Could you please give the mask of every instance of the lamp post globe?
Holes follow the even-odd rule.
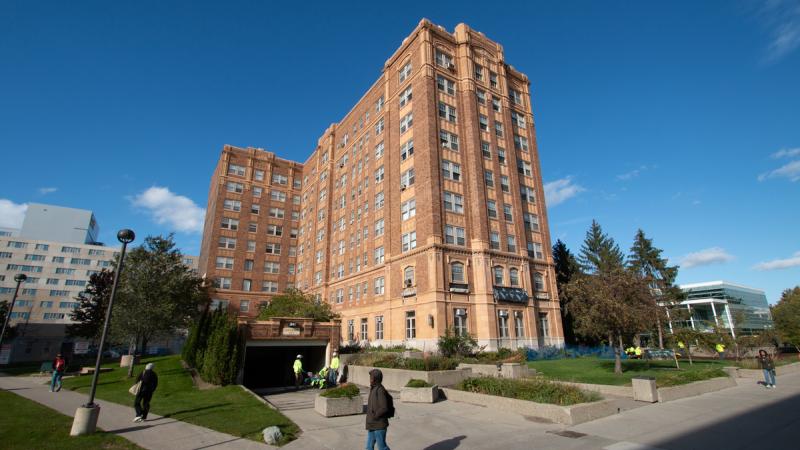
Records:
[[[15,280],[18,284],[27,280],[27,276],[24,274],[18,274],[14,276],[14,282]]]
[[[126,244],[130,243],[131,242],[135,239],[135,234],[133,230],[127,229],[122,229],[124,230],[120,230],[117,234],[117,238],[121,243]]]

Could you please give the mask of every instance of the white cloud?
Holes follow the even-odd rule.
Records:
[[[722,247],[712,247],[688,254],[681,258],[680,266],[683,268],[688,268],[700,266],[725,263],[734,259],[734,256],[729,254]]]
[[[28,205],[26,204],[18,204],[6,199],[0,199],[0,227],[13,228],[21,228]]]
[[[764,61],[767,63],[772,63],[777,61],[800,47],[800,5],[794,0],[770,0],[765,2],[760,14],[762,21],[767,28],[770,35],[770,41],[767,47]]]
[[[794,160],[778,168],[768,172],[763,173],[758,176],[758,180],[761,181],[772,178],[789,178],[793,182],[800,181],[800,160]]]
[[[544,184],[544,191],[547,203],[550,206],[555,206],[577,195],[585,190],[582,186],[573,183],[571,176],[559,179]]]
[[[45,195],[56,192],[59,189],[55,187],[42,187],[38,189],[38,190],[41,195]]]
[[[157,224],[167,224],[177,231],[191,233],[202,233],[205,215],[205,210],[200,207],[187,197],[175,194],[165,187],[152,187],[137,195],[131,201],[133,205],[147,210]]]
[[[783,149],[771,155],[771,157],[776,159],[780,158],[787,157],[791,158],[800,156],[800,147],[796,148],[788,149]]]
[[[770,261],[760,263],[754,266],[754,270],[764,271],[784,269],[794,267],[800,266],[800,251],[794,253],[791,257],[783,259],[777,259]]]
[[[625,173],[616,176],[617,179],[621,181],[627,181],[634,178],[638,177],[642,172],[648,169],[648,166],[642,165],[640,167]]]

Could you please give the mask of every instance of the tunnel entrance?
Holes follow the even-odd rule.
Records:
[[[257,342],[252,345],[249,341],[245,355],[243,379],[243,384],[250,389],[258,389],[294,386],[293,364],[298,354],[303,355],[303,372],[317,372],[325,366],[326,360],[326,350],[327,342],[323,341],[312,342],[290,341],[266,342]]]

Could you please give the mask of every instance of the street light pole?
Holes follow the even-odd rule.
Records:
[[[118,240],[122,243],[122,247],[109,301],[97,356],[93,376],[88,402],[80,407],[76,412],[70,435],[74,436],[79,435],[93,433],[96,427],[97,421],[99,417],[99,406],[94,403],[96,388],[99,376],[103,349],[109,328],[116,291],[122,272],[127,245],[135,239],[135,233],[129,229],[123,229],[118,232],[117,236]]]
[[[15,290],[11,303],[5,317],[2,329],[0,332],[0,351],[2,351],[2,344],[5,333],[17,298],[21,283],[25,281],[28,277],[24,274],[17,274],[14,278],[17,284]]]

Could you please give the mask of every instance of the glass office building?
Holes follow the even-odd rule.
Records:
[[[686,297],[681,303],[691,312],[690,319],[686,325],[701,331],[711,331],[714,325],[728,328],[734,336],[737,332],[745,334],[756,334],[765,329],[772,328],[773,324],[768,303],[764,291],[724,281],[714,281],[708,282],[679,285]]]

